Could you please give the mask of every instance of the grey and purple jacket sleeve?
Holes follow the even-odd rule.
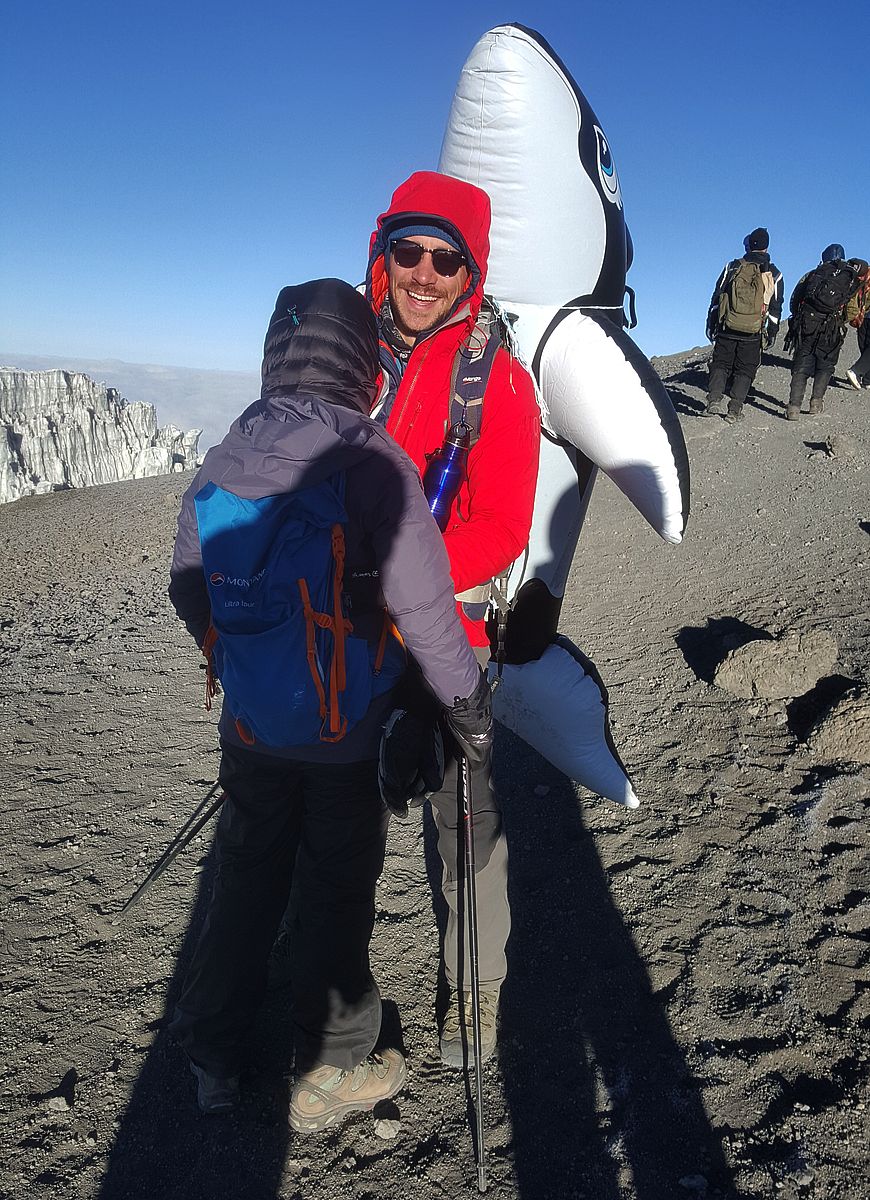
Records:
[[[169,598],[177,614],[200,648],[211,620],[211,613],[207,590],[202,568],[202,560],[193,498],[200,484],[198,474],[184,495],[178,521],[177,533],[170,573]]]

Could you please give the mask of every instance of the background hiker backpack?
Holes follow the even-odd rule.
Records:
[[[280,747],[338,741],[365,715],[372,698],[395,684],[404,670],[404,656],[385,612],[382,636],[376,650],[365,638],[353,637],[342,594],[344,566],[344,477],[342,473],[313,487],[253,500],[245,499],[209,481],[194,498],[206,582],[213,616],[203,650],[222,687],[239,736],[246,743]]]
[[[822,264],[811,273],[805,285],[803,303],[818,313],[829,315],[837,313],[848,301],[857,285],[857,273],[848,263],[837,260],[832,262]]]
[[[765,270],[757,263],[740,259],[731,264],[723,289],[719,297],[719,320],[721,327],[745,334],[759,334],[764,326],[769,302],[775,287],[772,271]]]

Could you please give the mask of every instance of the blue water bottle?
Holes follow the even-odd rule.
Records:
[[[470,444],[471,428],[461,420],[450,428],[443,444],[429,461],[422,479],[424,493],[439,529],[443,532],[447,525],[451,509],[464,476]]]

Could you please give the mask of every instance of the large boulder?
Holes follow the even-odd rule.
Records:
[[[833,669],[838,657],[838,645],[835,637],[826,630],[814,630],[806,632],[787,631],[777,638],[751,641],[731,651],[715,671],[714,682],[716,686],[743,698],[788,699],[804,694]]]

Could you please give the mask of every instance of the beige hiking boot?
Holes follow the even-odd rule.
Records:
[[[407,1077],[407,1069],[404,1057],[394,1048],[371,1054],[353,1070],[345,1071],[330,1065],[320,1065],[300,1075],[291,1093],[288,1117],[290,1126],[297,1132],[315,1132],[336,1124],[355,1111],[370,1111],[378,1103],[394,1096],[403,1086]]]
[[[442,1028],[440,1040],[440,1052],[442,1061],[447,1065],[462,1068],[466,1061],[473,1061],[474,1040],[472,999],[470,990],[457,991],[451,990],[449,1003]],[[500,988],[480,988],[481,1026],[481,1056],[484,1063],[491,1057],[496,1045],[496,1023]]]

